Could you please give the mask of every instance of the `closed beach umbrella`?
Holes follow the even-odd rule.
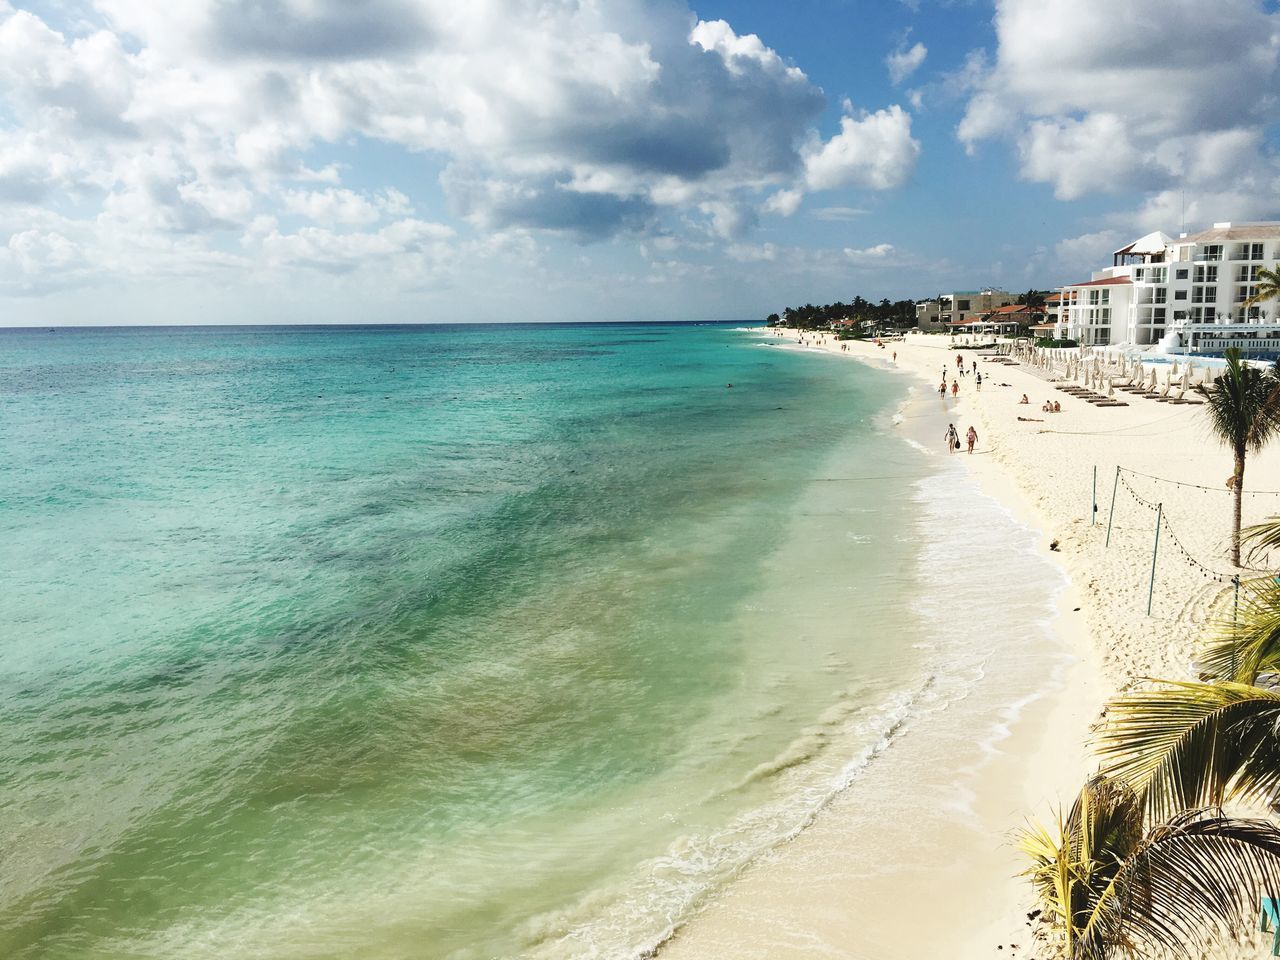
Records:
[[[1156,370],[1153,366],[1149,372],[1148,383],[1148,389],[1153,390],[1155,389],[1157,380],[1157,374]]]

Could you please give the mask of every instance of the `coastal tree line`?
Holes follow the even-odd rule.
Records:
[[[847,303],[842,301],[821,305],[809,303],[796,307],[786,306],[781,314],[771,313],[766,318],[767,324],[806,330],[830,329],[834,323],[848,320],[860,325],[869,322],[872,327],[902,329],[916,326],[916,302],[927,299],[937,299],[940,295],[935,294],[932,298],[906,299],[894,301],[884,298],[875,303],[857,295]],[[1033,307],[1042,307],[1051,291],[1031,289],[1017,296],[1016,304],[1029,304]]]

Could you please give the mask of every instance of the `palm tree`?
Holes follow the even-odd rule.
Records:
[[[1280,300],[1280,263],[1273,269],[1259,269],[1257,293],[1245,301],[1243,306],[1248,307],[1271,300]]]
[[[1239,349],[1229,347],[1224,354],[1227,364],[1224,374],[1209,386],[1200,385],[1196,388],[1207,400],[1207,411],[1214,434],[1233,450],[1234,460],[1232,483],[1234,498],[1232,537],[1232,562],[1238,567],[1240,563],[1240,539],[1243,487],[1246,453],[1259,451],[1266,443],[1280,432],[1280,381],[1272,370],[1260,370],[1242,363]]]
[[[1055,931],[1057,954],[1067,960],[1106,960],[1118,953],[1153,953],[1177,957],[1198,956],[1206,944],[1240,936],[1248,929],[1260,894],[1280,892],[1280,829],[1270,822],[1228,818],[1215,808],[1186,811],[1149,828],[1143,803],[1135,791],[1120,782],[1099,777],[1085,784],[1064,823],[1060,816],[1056,832],[1034,825],[1019,837],[1019,846],[1032,862],[1028,872],[1048,924]]]

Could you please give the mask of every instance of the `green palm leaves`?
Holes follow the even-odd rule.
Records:
[[[1232,482],[1234,497],[1232,537],[1232,560],[1235,565],[1240,565],[1241,518],[1246,453],[1259,451],[1268,441],[1280,434],[1280,380],[1273,370],[1262,370],[1243,364],[1239,350],[1231,348],[1224,352],[1227,365],[1223,375],[1208,386],[1201,385],[1197,389],[1206,400],[1205,410],[1214,435],[1233,451],[1234,463]]]
[[[1108,722],[1098,736],[1097,745],[1104,773],[1122,780],[1144,797],[1154,817],[1166,817],[1184,809],[1221,804],[1229,800],[1265,802],[1276,795],[1280,782],[1280,692],[1233,682],[1211,683],[1180,683],[1123,696],[1108,706]]]
[[[1244,306],[1250,306],[1270,300],[1280,299],[1280,263],[1275,269],[1260,269],[1258,275],[1258,285],[1256,294],[1244,301]]]
[[[1280,796],[1280,686],[1271,683],[1280,671],[1280,585],[1270,578],[1246,584],[1238,616],[1218,629],[1201,656],[1200,665],[1210,682],[1167,683],[1122,695],[1108,705],[1106,720],[1094,737],[1102,773],[1085,785],[1065,821],[1060,817],[1055,831],[1036,826],[1022,833],[1018,844],[1031,861],[1029,875],[1057,940],[1058,955],[1069,960],[1103,960],[1114,955],[1202,956],[1207,943],[1240,935],[1249,926],[1261,897],[1280,897],[1280,827],[1271,820],[1231,818],[1221,812],[1223,803],[1240,802],[1275,809]],[[1279,518],[1248,530],[1245,540],[1259,550],[1280,548]]]
[[[1280,831],[1270,822],[1229,818],[1212,809],[1189,810],[1149,828],[1142,799],[1135,790],[1120,781],[1098,778],[1085,785],[1065,821],[1060,820],[1055,831],[1032,827],[1019,838],[1019,846],[1033,863],[1028,872],[1049,923],[1056,932],[1058,955],[1071,960],[1104,960],[1116,954],[1195,956],[1206,943],[1238,936],[1248,929],[1259,891],[1280,890]]]

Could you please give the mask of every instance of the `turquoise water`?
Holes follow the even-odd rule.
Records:
[[[923,458],[886,430],[902,388],[891,376],[831,357],[798,356],[721,325],[580,327],[235,328],[0,331],[0,704],[0,956],[24,958],[629,956],[654,944],[753,855],[799,828],[859,766],[927,681],[903,640],[898,599],[914,591],[909,505],[898,494],[924,473]]]

